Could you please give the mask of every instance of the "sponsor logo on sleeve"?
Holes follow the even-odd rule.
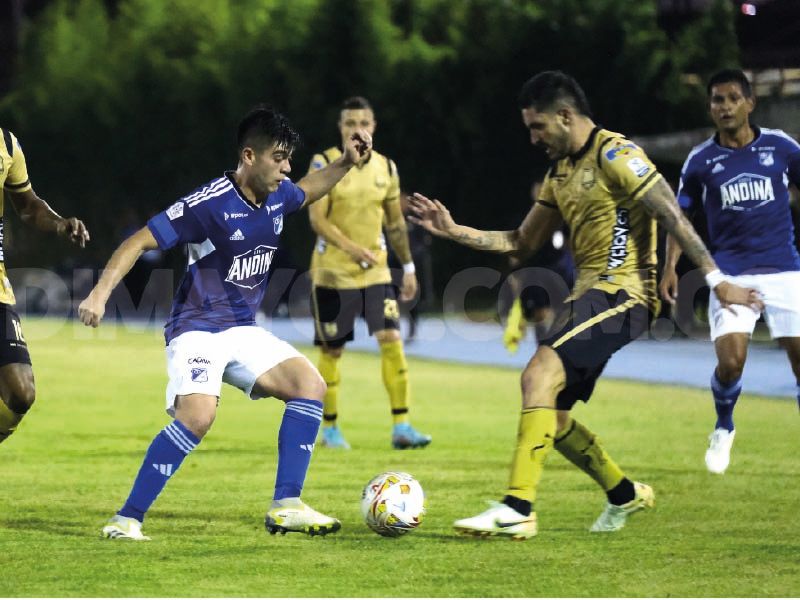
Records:
[[[608,161],[612,161],[621,156],[627,156],[638,149],[637,145],[630,143],[626,143],[617,145],[607,151],[605,155]]]
[[[183,216],[184,208],[184,203],[179,201],[169,207],[166,211],[169,220],[174,220]]]
[[[634,157],[627,161],[627,166],[636,176],[640,178],[647,174],[651,169],[643,159],[638,157]]]

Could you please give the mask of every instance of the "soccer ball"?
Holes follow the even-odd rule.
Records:
[[[361,510],[366,523],[372,530],[385,537],[399,537],[419,526],[425,513],[425,497],[421,485],[409,474],[401,472],[386,472],[375,477],[367,484],[362,493]]]

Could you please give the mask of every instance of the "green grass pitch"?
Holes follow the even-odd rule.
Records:
[[[636,516],[618,534],[588,534],[588,528],[604,506],[604,496],[594,483],[554,452],[548,460],[537,503],[541,534],[528,542],[460,537],[450,528],[453,520],[477,513],[504,491],[519,411],[518,372],[411,359],[413,423],[434,438],[426,450],[395,451],[390,448],[390,419],[376,355],[345,354],[339,422],[354,448],[348,452],[316,449],[303,498],[311,505],[342,520],[342,531],[326,538],[268,536],[262,525],[274,482],[277,430],[283,407],[275,400],[252,401],[226,386],[214,428],[152,507],[145,524],[151,543],[114,542],[100,539],[99,530],[125,498],[148,443],[168,421],[163,409],[165,367],[160,331],[129,331],[106,324],[94,332],[77,324],[29,319],[23,323],[35,363],[39,399],[17,433],[0,447],[0,596],[496,596],[796,596],[800,587],[800,474],[797,409],[795,402],[744,395],[737,409],[738,434],[731,467],[725,476],[708,475],[702,461],[713,413],[707,391],[616,381],[601,381],[590,404],[577,406],[574,414],[600,435],[610,452],[631,477],[650,483],[656,490],[656,509]],[[395,469],[412,472],[426,489],[428,513],[420,529],[401,539],[384,539],[369,531],[359,516],[361,487],[376,473]]]

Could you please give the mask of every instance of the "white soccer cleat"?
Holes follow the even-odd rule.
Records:
[[[141,530],[142,526],[141,522],[133,518],[124,517],[119,515],[114,515],[102,529],[102,537],[110,539],[128,539],[136,541],[150,541],[150,537],[143,535]]]
[[[705,454],[705,461],[708,471],[717,474],[723,474],[729,465],[730,461],[730,454],[735,435],[735,430],[729,431],[723,428],[717,428],[709,437],[709,447]]]
[[[509,537],[516,540],[524,540],[535,536],[538,530],[536,513],[532,512],[529,516],[525,516],[503,503],[490,501],[490,508],[476,516],[455,521],[453,525],[455,529],[461,533],[480,537],[495,536]]]
[[[298,499],[278,506],[273,505],[267,513],[265,519],[265,527],[270,534],[293,532],[305,533],[311,536],[323,536],[329,533],[334,533],[341,528],[341,523],[336,519],[315,511]]]
[[[652,508],[655,503],[655,495],[653,489],[648,485],[638,482],[634,482],[635,495],[634,499],[627,503],[622,505],[607,504],[603,512],[594,523],[590,529],[590,532],[613,532],[623,528],[629,515],[645,508]]]

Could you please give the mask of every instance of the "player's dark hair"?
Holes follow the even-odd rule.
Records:
[[[300,144],[300,136],[292,127],[287,118],[272,107],[268,105],[261,104],[250,110],[240,121],[237,132],[237,144],[240,152],[246,147],[250,147],[259,152],[267,149],[274,144],[290,153]]]
[[[724,69],[714,74],[710,79],[707,86],[707,96],[711,97],[711,91],[713,86],[725,83],[738,83],[744,96],[751,99],[753,94],[750,82],[742,70],[736,69]]]
[[[571,105],[581,114],[591,117],[591,110],[584,91],[573,77],[561,71],[545,71],[539,73],[527,81],[522,87],[518,97],[518,104],[520,109],[533,108],[538,112],[545,112],[550,111],[558,105],[564,103]]]
[[[372,107],[367,99],[362,96],[353,96],[346,99],[342,102],[341,110],[372,110]]]

